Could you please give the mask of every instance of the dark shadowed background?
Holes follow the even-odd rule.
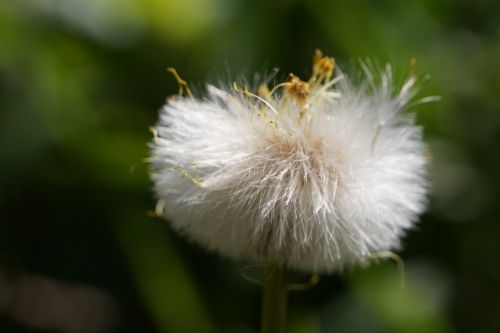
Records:
[[[114,0],[0,0],[0,332],[51,332],[74,333],[135,332],[168,333],[258,332],[260,289],[241,277],[239,270],[245,265],[222,259],[178,238],[162,220],[148,216],[154,206],[145,158],[148,154],[149,126],[156,122],[157,112],[167,96],[177,92],[177,83],[164,69],[172,65],[201,92],[205,81],[215,82],[229,73],[248,74],[280,68],[284,76],[290,71],[303,76],[308,73],[313,49],[320,48],[346,69],[359,58],[393,63],[400,78],[408,75],[410,58],[416,57],[418,74],[430,74],[432,78],[423,85],[419,96],[440,95],[443,101],[416,106],[417,120],[423,125],[433,158],[431,173],[433,191],[430,207],[416,230],[410,233],[400,254],[405,259],[406,289],[399,289],[397,265],[389,260],[365,269],[350,270],[339,276],[325,276],[313,290],[291,294],[288,333],[456,332],[500,333],[500,87],[500,2],[491,0],[354,1]],[[296,275],[296,282],[308,277]]]

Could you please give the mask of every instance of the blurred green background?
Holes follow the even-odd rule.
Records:
[[[148,155],[149,126],[155,123],[158,110],[167,96],[177,92],[177,83],[164,69],[172,65],[200,91],[205,81],[215,82],[229,73],[246,74],[280,68],[283,73],[307,74],[315,47],[334,57],[347,68],[353,59],[366,58],[393,63],[401,77],[408,74],[410,57],[416,57],[419,73],[433,76],[422,88],[420,95],[440,95],[443,101],[415,107],[433,155],[431,174],[434,188],[430,208],[415,231],[405,239],[405,249],[400,253],[406,263],[407,289],[399,289],[396,265],[388,261],[363,270],[346,271],[342,276],[325,276],[314,289],[290,295],[288,333],[351,332],[500,332],[500,210],[498,206],[500,194],[500,2],[492,0],[332,1],[150,0],[0,0],[0,332],[143,332],[160,333],[223,332],[245,333],[258,332],[260,289],[240,277],[241,264],[222,259],[178,238],[162,220],[147,215],[154,208],[147,167],[141,160]],[[296,276],[298,282],[308,277]]]

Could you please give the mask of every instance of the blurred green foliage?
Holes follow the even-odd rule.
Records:
[[[204,83],[232,75],[260,72],[279,66],[284,76],[288,72],[305,74],[315,47],[337,58],[339,65],[349,69],[352,59],[365,58],[391,62],[401,76],[408,75],[410,57],[416,57],[418,73],[433,76],[422,87],[420,96],[439,95],[443,101],[415,107],[418,120],[424,127],[433,157],[431,174],[433,189],[430,208],[415,231],[409,234],[402,254],[407,266],[407,289],[399,290],[395,265],[389,262],[324,278],[316,288],[290,296],[289,333],[344,332],[500,332],[500,271],[499,264],[500,210],[496,210],[500,195],[500,2],[488,0],[349,1],[137,0],[3,0],[0,4],[0,332],[257,332],[259,312],[259,290],[241,278],[238,271],[242,264],[231,263],[180,239],[160,220],[147,217],[154,204],[150,193],[147,167],[141,160],[147,156],[148,127],[156,121],[157,111],[167,96],[177,91],[176,83],[164,70],[172,65],[201,91]],[[110,305],[116,313],[107,326],[91,326],[92,317],[79,318],[81,325],[63,328],[57,320],[43,317],[74,305],[24,295],[21,280],[33,275],[47,277],[56,284],[87,286],[114,300]]]

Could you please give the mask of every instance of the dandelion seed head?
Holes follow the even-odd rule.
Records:
[[[256,93],[234,83],[232,90],[208,86],[205,98],[181,97],[169,100],[161,110],[151,148],[154,189],[158,200],[162,203],[161,214],[184,236],[226,256],[264,263],[276,263],[302,271],[329,272],[360,263],[375,252],[399,249],[402,235],[414,225],[420,213],[425,209],[427,192],[425,147],[420,127],[415,126],[413,116],[403,111],[414,94],[415,78],[410,78],[397,94],[393,91],[390,66],[380,74],[381,84],[376,86],[373,72],[365,68],[365,82],[355,87],[344,74],[334,75],[335,61],[318,52],[314,55],[312,76],[307,82],[292,74],[287,80],[271,88],[261,84]]]

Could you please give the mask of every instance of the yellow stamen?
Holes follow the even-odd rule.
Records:
[[[269,89],[266,84],[260,84],[258,88],[258,95],[259,95],[268,101],[271,96],[270,90]]]
[[[162,217],[164,212],[164,208],[166,204],[165,200],[161,199],[159,199],[156,204],[155,206],[154,213],[156,217]]]
[[[288,81],[285,83],[284,87],[288,94],[295,98],[300,104],[304,104],[306,102],[309,95],[309,84],[301,80],[296,76],[290,73]]]
[[[187,170],[179,168],[170,168],[170,171],[180,173],[181,175],[181,179],[184,178],[186,178],[190,180],[194,185],[204,188],[206,186],[198,179],[199,177],[199,175],[194,175],[196,176],[191,175]]]
[[[158,139],[159,138],[157,129],[155,128],[157,127],[149,127],[149,131],[152,133],[153,137],[153,141],[155,141],[155,143]]]
[[[246,86],[243,87],[243,89],[239,88],[236,82],[233,82],[233,88],[234,90],[247,96],[247,97],[251,97],[255,98],[263,103],[271,110],[276,114],[279,114],[277,110],[267,101],[261,97],[255,94],[250,92]]]
[[[310,278],[306,283],[298,284],[292,284],[288,285],[288,290],[295,291],[303,291],[309,289],[313,287],[319,283],[319,277],[317,274],[313,274]]]
[[[290,83],[286,82],[282,82],[282,83],[275,85],[270,92],[269,95],[272,96],[279,88],[287,86]]]
[[[186,81],[182,79],[175,69],[172,67],[168,67],[167,70],[169,72],[173,75],[179,85],[179,96],[183,96],[184,90],[185,89],[189,97],[191,97],[193,96],[191,91]]]
[[[324,80],[326,82],[330,80],[332,76],[335,66],[335,59],[331,57],[324,57],[322,53],[319,49],[316,49],[315,53],[313,57],[313,72],[311,77],[310,82],[320,82]]]
[[[417,62],[415,57],[412,57],[410,60],[410,77],[415,79],[416,82],[418,78],[417,71]]]
[[[371,254],[362,262],[362,266],[367,267],[372,259],[376,260],[377,259],[391,259],[396,262],[398,271],[400,278],[400,284],[401,288],[405,288],[405,280],[406,282],[405,273],[404,262],[402,258],[398,255],[393,252],[389,251],[379,251],[381,252],[376,252]]]

